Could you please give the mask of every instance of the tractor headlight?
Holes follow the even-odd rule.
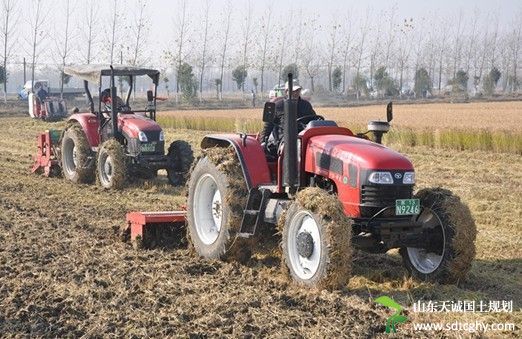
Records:
[[[147,136],[143,131],[139,131],[138,136],[139,141],[144,142],[148,142],[148,140]]]
[[[163,131],[160,131],[159,136],[159,141],[163,141],[165,140],[164,133]]]
[[[372,183],[377,184],[393,184],[393,178],[391,173],[389,172],[374,172],[372,173],[371,173],[368,180]]]
[[[415,172],[405,172],[403,178],[403,184],[415,184]]]

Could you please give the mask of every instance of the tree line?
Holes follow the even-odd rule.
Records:
[[[367,8],[361,11],[346,9],[329,13],[310,13],[305,7],[282,11],[273,3],[261,3],[252,1],[219,3],[208,0],[191,1],[179,0],[173,2],[171,20],[159,43],[152,41],[160,37],[151,35],[158,20],[152,20],[151,3],[144,0],[107,0],[102,9],[96,0],[62,0],[59,4],[38,0],[0,0],[2,15],[0,22],[0,42],[2,57],[0,68],[0,82],[6,92],[10,71],[8,65],[18,62],[21,56],[27,57],[32,79],[39,63],[52,63],[61,74],[60,83],[62,89],[69,79],[62,72],[64,66],[74,63],[123,63],[138,66],[154,66],[162,71],[162,87],[175,93],[177,99],[202,99],[205,91],[222,100],[225,83],[233,83],[236,90],[262,92],[283,81],[289,70],[313,92],[331,95],[362,97],[407,96],[422,97],[447,93],[480,96],[499,92],[510,93],[519,91],[522,38],[522,7],[510,18],[503,18],[497,13],[483,12],[478,8],[465,8],[455,13],[427,13],[421,18],[402,18],[397,4],[382,8]]]

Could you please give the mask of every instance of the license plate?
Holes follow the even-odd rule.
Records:
[[[141,144],[141,151],[144,152],[155,152],[156,148],[156,142],[151,142],[149,143]]]
[[[416,215],[420,213],[420,200],[418,199],[399,199],[397,200],[396,201],[396,210],[395,214],[398,215]]]

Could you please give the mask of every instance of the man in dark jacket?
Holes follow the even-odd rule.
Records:
[[[265,122],[263,130],[260,136],[262,144],[269,153],[274,153],[274,146],[276,151],[279,144],[282,138],[282,134],[280,131],[283,125],[284,109],[284,100],[279,100],[276,104],[275,111],[276,109],[276,117],[274,122]],[[293,85],[293,91],[291,95],[292,99],[297,99],[297,119],[307,116],[316,115],[316,114],[310,102],[301,98],[301,86],[295,83]],[[288,96],[288,81],[285,85],[285,95]],[[269,139],[273,131],[276,136],[273,136],[276,140]]]

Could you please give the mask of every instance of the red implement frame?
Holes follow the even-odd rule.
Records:
[[[127,227],[130,228],[130,233],[131,241],[135,241],[137,237],[143,238],[143,234],[146,227],[147,227],[151,224],[166,223],[185,223],[186,217],[186,211],[166,211],[162,212],[130,212],[126,214]]]
[[[51,137],[49,129],[43,133],[37,136],[37,145],[38,149],[37,154],[34,158],[34,164],[31,170],[32,173],[34,173],[41,169],[42,169],[45,176],[50,176],[51,172],[53,166],[59,166],[59,162],[55,155],[53,151]]]

